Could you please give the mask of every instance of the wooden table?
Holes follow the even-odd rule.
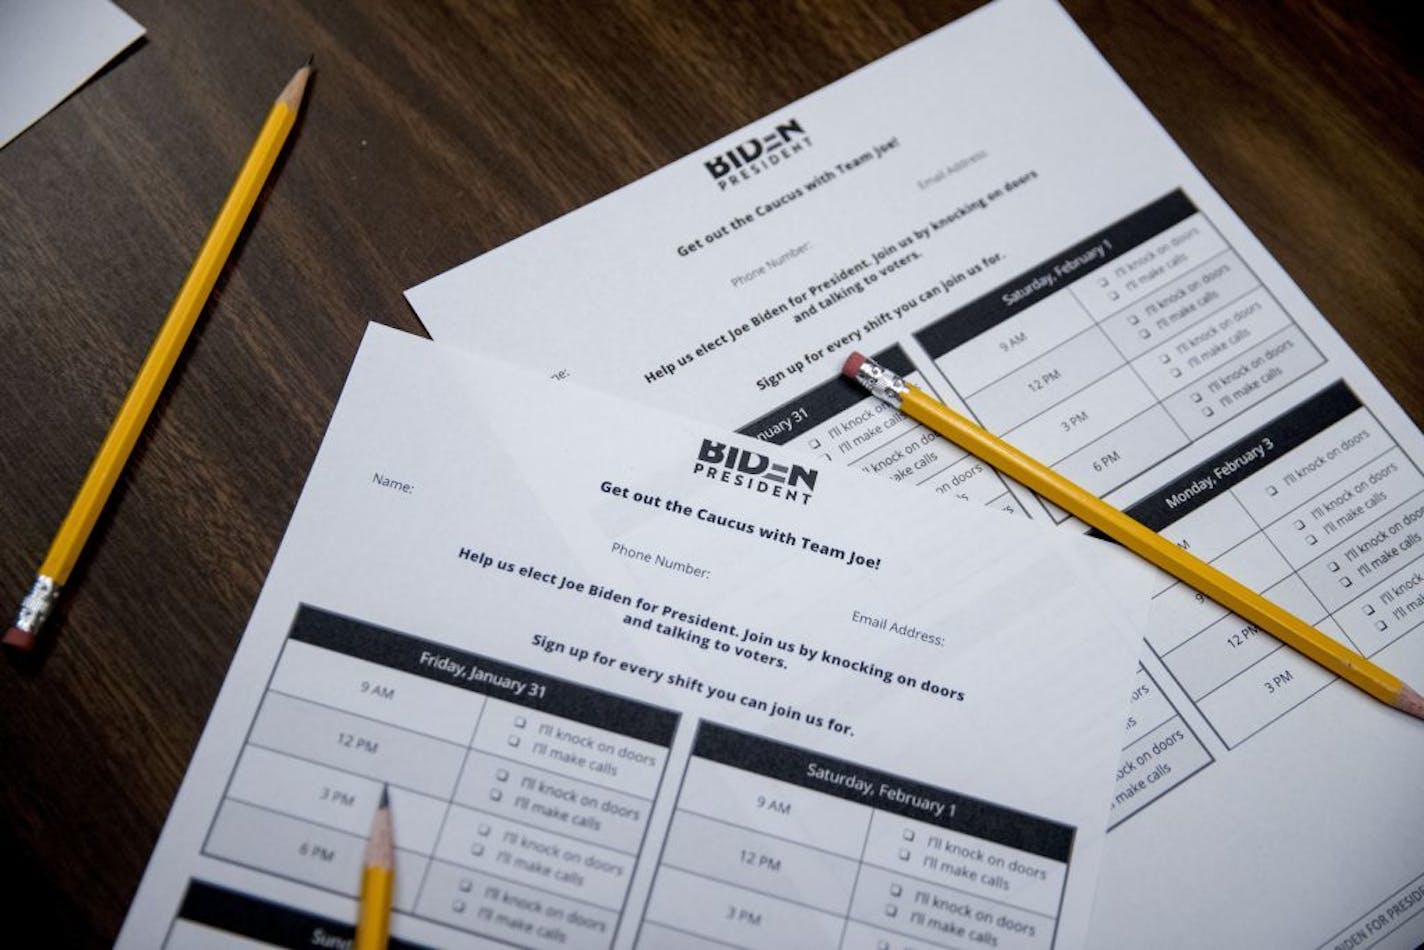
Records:
[[[947,22],[976,3],[496,4],[462,11],[444,3],[122,0],[149,36],[75,96],[0,153],[0,406],[0,591],[18,603],[272,98],[309,52],[319,70],[291,145],[102,521],[51,629],[50,649],[32,662],[0,662],[0,864],[12,917],[48,932],[50,945],[96,945],[115,936],[290,514],[367,320],[421,332],[400,291],[623,185]],[[1403,11],[1349,4],[1137,3],[1073,0],[1067,5],[1085,32],[1417,421],[1423,421],[1424,300],[1424,85],[1412,68]]]

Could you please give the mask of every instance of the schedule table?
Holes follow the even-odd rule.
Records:
[[[1061,472],[1368,657],[1417,630],[1424,619],[1424,573],[1416,566],[1424,549],[1424,476],[1344,382],[1294,396],[1294,405],[1207,458],[1187,462],[1192,445],[1271,397],[1281,399],[1324,364],[1323,354],[1185,192],[1177,189],[1149,203],[912,332],[909,342],[873,354],[877,361]],[[1333,677],[1249,624],[1181,585],[1166,585],[1156,593],[1149,649],[1224,747],[1234,748],[1328,685]],[[803,392],[738,430],[951,497],[1035,516],[996,471],[839,377]],[[1112,824],[1120,824],[1214,761],[1213,754],[1146,665],[1139,670],[1113,802]],[[1175,455],[1182,459],[1167,483],[1143,495],[1141,476]],[[1067,513],[1038,498],[1046,517],[1064,525]]]
[[[1214,227],[1181,191],[1175,191],[1065,250],[913,334],[956,395],[983,426],[1097,494],[1105,495],[1322,364],[1324,357]],[[1068,519],[1065,512],[1051,507],[1055,522]]]
[[[1336,383],[1313,395],[1130,507],[1129,514],[1366,656],[1372,658],[1405,636],[1419,636],[1424,617],[1424,475],[1345,383]],[[1226,746],[1238,745],[1328,685],[1334,678],[1322,668],[1188,588],[1175,584],[1157,594],[1149,644]]]
[[[365,838],[383,783],[389,783],[398,844],[394,909],[462,930],[533,947],[609,947],[615,938],[678,721],[678,714],[304,606],[292,627],[204,845],[204,854],[347,895],[357,894]]]
[[[703,721],[699,727],[637,943],[644,948],[793,947],[891,948],[996,946],[1002,950],[1052,947],[1075,834],[1070,826]]]

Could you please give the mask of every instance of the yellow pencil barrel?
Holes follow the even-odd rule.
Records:
[[[871,394],[899,410],[1096,529],[1159,568],[1370,695],[1407,714],[1424,720],[1424,696],[1384,669],[1260,595],[1013,446],[861,354],[853,353],[843,367],[842,373],[867,389]]]
[[[918,389],[908,385],[900,397],[903,412],[981,458],[989,459],[999,470],[1178,579],[1310,658],[1315,662],[1386,703],[1394,703],[1404,683],[1397,677],[1160,535]]]
[[[279,101],[272,109],[227,198],[90,467],[82,485],[52,543],[39,572],[64,585],[184,347],[231,250],[296,118],[294,111]]]
[[[360,903],[360,913],[355,937],[354,950],[385,950],[389,937],[389,919],[393,893],[394,874],[392,869],[387,867],[367,866],[363,872]]]
[[[38,634],[75,565],[181,353],[223,267],[295,122],[311,71],[310,59],[289,81],[271,109],[187,275],[38,570],[33,586],[21,603],[14,625],[0,638],[0,642],[20,650],[32,650]]]

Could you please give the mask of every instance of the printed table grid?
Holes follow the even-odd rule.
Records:
[[[403,650],[428,662],[434,655],[424,642],[303,607],[281,652],[205,840],[203,854],[348,897],[356,895],[367,826],[382,784],[390,785],[398,845],[396,912],[530,947],[608,947],[617,934],[654,801],[663,781],[677,715],[432,644],[450,668],[473,680],[475,667],[525,674],[514,700],[499,698],[496,686],[474,688],[462,679],[432,674],[416,680],[387,657]],[[293,695],[292,686],[313,663],[325,669],[339,663],[351,694],[407,705],[391,713],[398,726],[374,713]],[[316,623],[344,623],[372,641],[333,651],[333,639],[297,635],[310,616]],[[468,719],[468,731],[446,721],[430,724],[429,733],[411,729],[410,713],[454,700]],[[645,715],[626,735],[605,727],[620,708]],[[591,702],[608,708],[587,714],[597,725],[550,711],[585,708]],[[282,731],[294,713],[305,728]],[[451,728],[468,737],[462,744],[448,738]],[[565,688],[572,699],[552,695]],[[336,753],[325,742],[334,735]]]
[[[876,946],[912,940],[917,946],[968,946],[971,931],[1003,948],[1052,947],[1070,853],[1045,844],[1041,853],[1023,852],[992,838],[976,838],[973,818],[956,828],[953,817],[923,821],[907,815],[904,808],[858,800],[870,792],[822,791],[812,780],[786,781],[776,776],[814,762],[893,784],[896,778],[703,722],[686,769],[639,935],[639,947],[720,945],[759,948],[791,945]],[[702,745],[732,735],[736,751],[707,758]],[[1042,874],[1042,884],[1012,891],[1007,873]],[[1043,822],[1019,813],[1004,812],[990,823]],[[956,794],[910,783],[922,794]]]
[[[994,327],[1010,341],[1014,330],[1035,308],[1063,299],[1072,300],[1086,325],[1050,348],[963,392],[945,363],[953,350],[931,358],[942,379],[977,423],[1061,471],[1100,496],[1106,496],[1265,398],[1323,364],[1324,359],[1291,317],[1199,210],[1115,259],[1130,259],[1136,250],[1154,243],[1171,231],[1201,224],[1222,247],[1168,280],[1142,288],[1138,297],[1112,300],[1113,310],[1094,314],[1081,289],[1092,281],[1107,282],[1092,271]],[[1249,277],[1250,286],[1225,301],[1212,301],[1211,309],[1153,342],[1153,348],[1133,356],[1106,327],[1125,318],[1132,321],[1149,298],[1206,272],[1227,257]],[[1190,334],[1253,294],[1265,296],[1284,324],[1230,358],[1191,378],[1173,361],[1171,352],[1157,352]],[[1010,387],[1040,391],[1071,370],[1051,365],[1054,357],[1086,340],[1098,340],[1090,374],[1074,379],[1070,390],[1004,429],[983,414],[985,399]],[[1231,400],[1228,406],[1212,405],[1223,400],[1211,378],[1215,371],[1284,343],[1298,342],[1314,356],[1308,364],[1297,362],[1287,376],[1276,377],[1253,398]],[[1045,452],[1035,444],[1022,444],[1021,436],[1036,427],[1067,436],[1103,411],[1127,414],[1102,431],[1089,427],[1088,437],[1064,439],[1055,451]],[[1134,422],[1153,423],[1153,450],[1144,457],[1130,458],[1131,467],[1125,471],[1115,463],[1145,436],[1130,428]],[[1124,381],[1115,399],[1101,399],[1102,408],[1083,396],[1113,379]],[[1146,370],[1154,364],[1167,370],[1169,382],[1151,382]],[[1056,524],[1067,521],[1070,515],[1043,501],[1045,511]],[[1040,436],[1032,441],[1057,444]],[[953,321],[953,312],[941,320]]]
[[[1243,528],[1229,548],[1204,559],[1219,564],[1249,545],[1264,545],[1280,565],[1264,593],[1271,598],[1284,591],[1291,595],[1286,605],[1308,622],[1370,658],[1419,628],[1424,610],[1387,609],[1395,579],[1412,570],[1424,550],[1417,538],[1389,564],[1389,572],[1372,580],[1350,576],[1363,568],[1347,559],[1363,535],[1407,541],[1418,533],[1408,531],[1424,501],[1424,473],[1404,454],[1374,414],[1362,406],[1314,434],[1316,438],[1361,431],[1381,434],[1386,443],[1274,517],[1262,518],[1252,511],[1257,500],[1279,496],[1274,478],[1263,490],[1254,473],[1210,500],[1192,514],[1206,513],[1215,523],[1229,520]],[[1335,677],[1235,616],[1217,607],[1206,621],[1179,642],[1148,642],[1160,661],[1227,749],[1238,746],[1335,681]],[[1396,498],[1381,489],[1376,511],[1333,542],[1305,519],[1326,511],[1323,504],[1361,483],[1393,489],[1404,483]],[[1225,674],[1206,681],[1184,668],[1183,661],[1203,638],[1223,634],[1232,651],[1246,650],[1249,662],[1229,665]],[[1249,690],[1263,692],[1266,698],[1289,694],[1287,701],[1271,701],[1271,709],[1230,695]],[[1173,584],[1154,596],[1201,598],[1179,584]],[[1282,549],[1281,538],[1303,537],[1305,555]],[[1190,536],[1168,524],[1158,530],[1190,547]],[[1303,447],[1287,453],[1273,464],[1290,466]],[[1371,481],[1372,474],[1383,471],[1391,475]]]

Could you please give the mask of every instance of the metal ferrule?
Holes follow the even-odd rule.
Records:
[[[33,635],[37,635],[58,597],[60,586],[51,577],[41,574],[36,576],[33,586],[20,605],[14,627]]]
[[[904,379],[886,368],[866,358],[857,370],[856,380],[873,395],[895,408],[900,410],[903,397],[908,394],[908,386]]]

